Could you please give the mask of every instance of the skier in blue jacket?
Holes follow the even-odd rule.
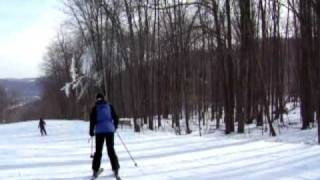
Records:
[[[116,153],[114,149],[114,134],[117,129],[118,125],[118,118],[113,107],[110,103],[106,101],[102,93],[98,93],[96,97],[96,101],[95,105],[92,109],[90,116],[90,131],[89,133],[91,137],[96,136],[96,150],[93,159],[92,166],[93,172],[93,176],[96,177],[98,172],[100,169],[102,154],[103,146],[105,140],[106,142],[107,150],[111,165],[113,171],[116,177],[118,173],[120,167]]]

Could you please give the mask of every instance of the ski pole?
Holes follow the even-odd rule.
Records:
[[[135,166],[135,167],[139,167],[138,166],[136,162],[132,156],[129,150],[122,139],[119,133],[117,131],[117,134],[122,144],[126,150],[129,155]]]
[[[88,141],[91,141],[91,149],[90,158],[91,158],[95,157],[93,155],[93,138],[91,136],[91,139],[90,137]]]

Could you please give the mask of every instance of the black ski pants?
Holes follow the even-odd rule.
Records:
[[[107,150],[109,158],[111,165],[113,171],[118,170],[120,166],[119,165],[118,159],[116,153],[114,149],[114,133],[107,133],[103,134],[96,134],[96,150],[94,156],[92,165],[92,169],[97,172],[100,168],[101,163],[102,153],[104,142],[105,140],[106,142]]]
[[[40,127],[40,131],[42,136],[45,135],[47,135],[46,129],[44,127]]]

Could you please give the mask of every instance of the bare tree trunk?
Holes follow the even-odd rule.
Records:
[[[301,115],[303,124],[302,125],[302,129],[306,129],[310,127],[310,123],[314,121],[313,109],[312,104],[312,89],[311,78],[312,80],[311,73],[311,69],[310,65],[312,60],[312,49],[313,45],[312,32],[311,5],[311,1],[300,0],[300,20],[301,42],[301,49],[302,53],[300,59],[300,85],[301,107]]]

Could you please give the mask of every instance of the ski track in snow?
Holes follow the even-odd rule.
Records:
[[[177,136],[173,134],[161,132],[156,133],[148,131],[138,135],[127,129],[119,129],[120,133],[138,164],[138,168],[134,166],[127,153],[117,136],[115,136],[116,150],[121,165],[120,172],[121,179],[146,180],[171,180],[200,179],[217,180],[226,179],[249,180],[264,179],[269,180],[273,179],[288,180],[315,180],[320,179],[320,146],[300,143],[303,137],[315,137],[316,129],[305,131],[298,131],[275,138],[251,138],[239,136],[222,136],[218,134],[212,134],[199,137],[196,132],[191,135]],[[90,143],[88,143],[88,122],[78,121],[52,121],[47,121],[48,137],[41,137],[37,128],[38,122],[34,121],[10,124],[0,125],[0,179],[6,179],[15,180],[20,179],[27,180],[31,179],[74,180],[89,180],[91,175]],[[106,152],[103,156],[102,166],[105,170],[98,179],[105,180],[113,178]]]

